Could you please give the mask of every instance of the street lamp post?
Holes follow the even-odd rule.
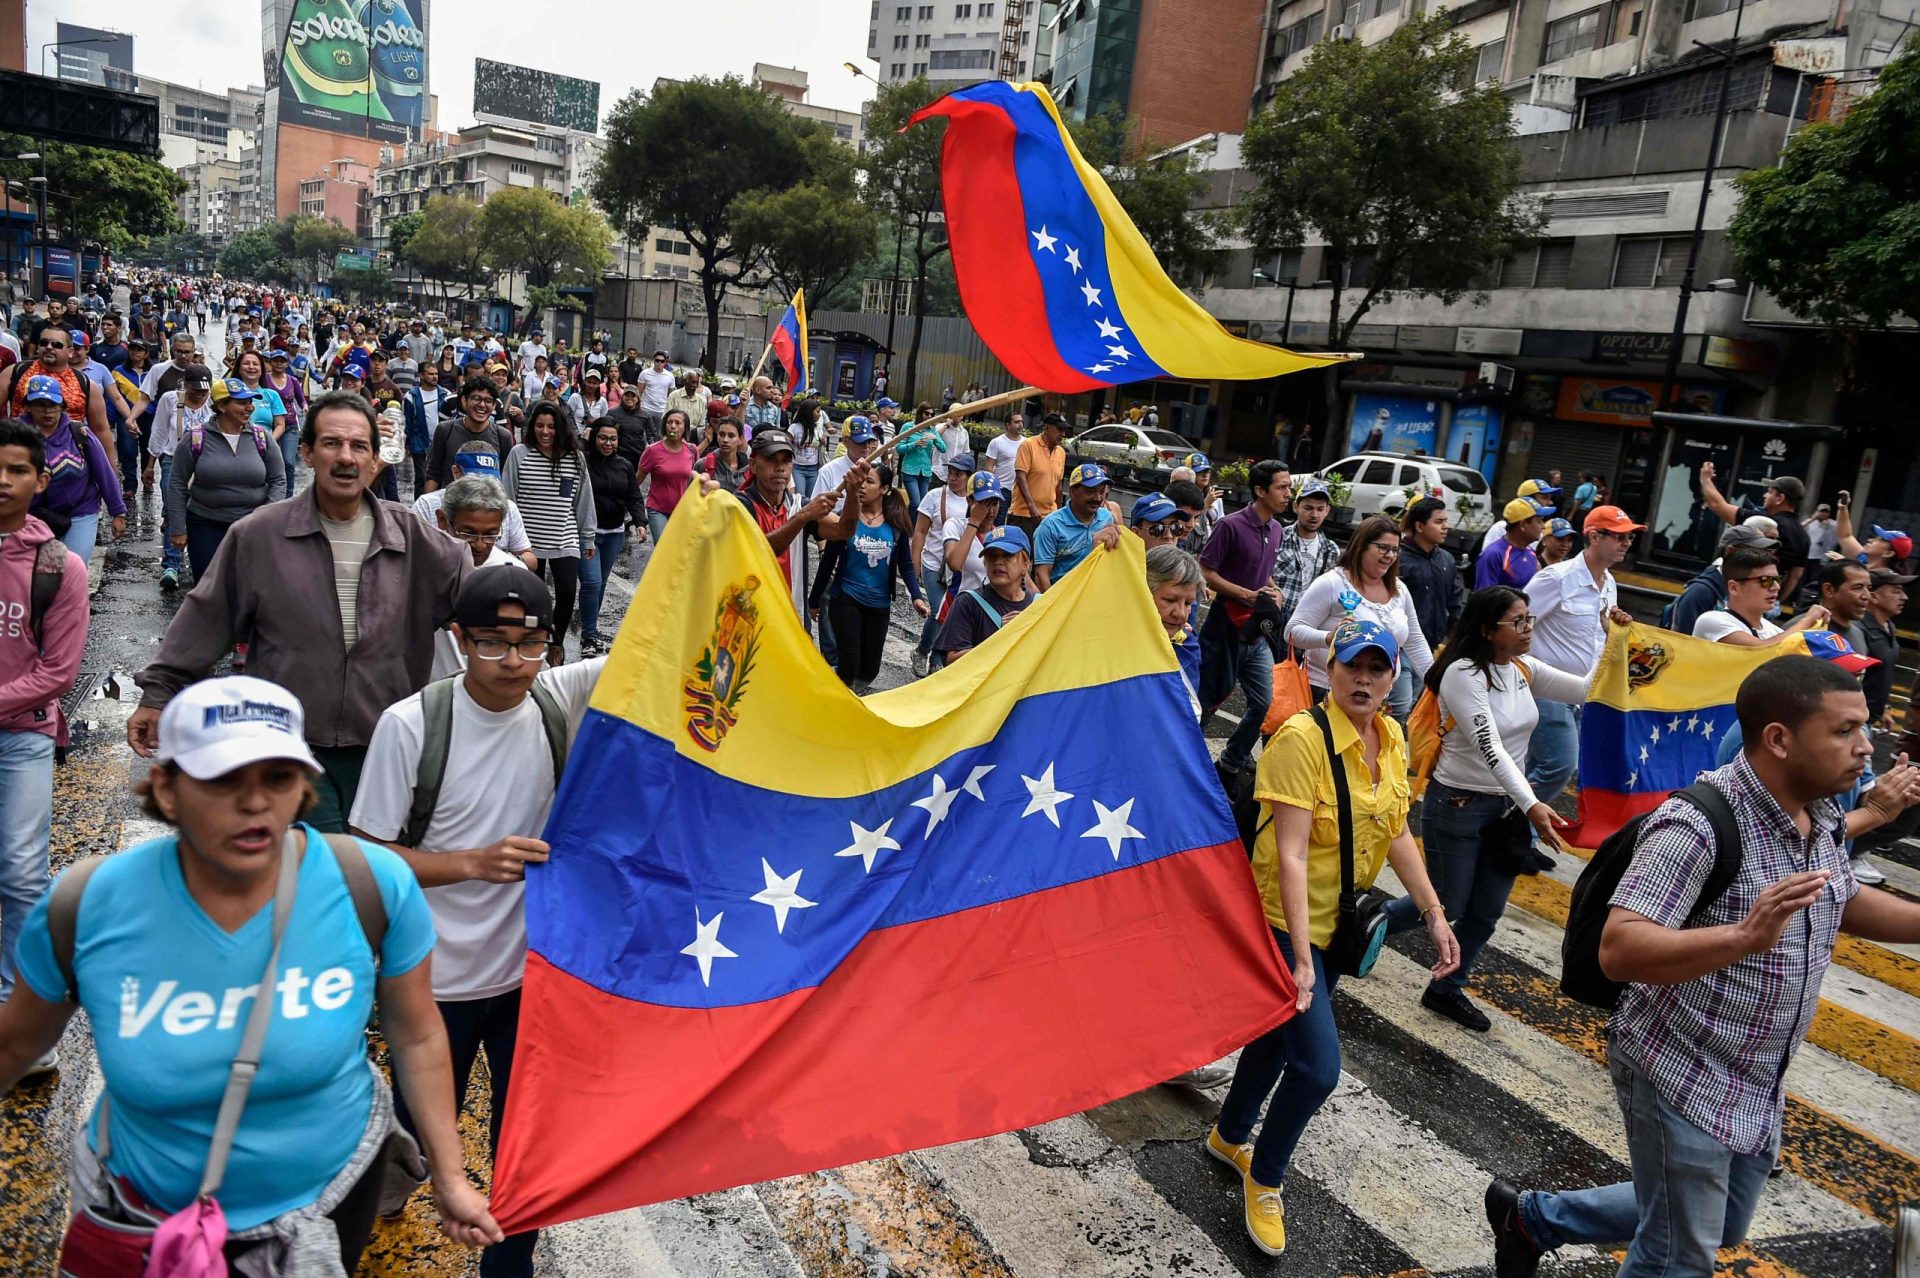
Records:
[[[46,56],[49,49],[95,44],[107,44],[118,43],[122,38],[121,33],[107,33],[103,35],[69,40],[58,40],[41,45],[42,76],[46,77]]]
[[[887,311],[888,322],[886,344],[887,371],[891,390],[896,316],[898,311],[898,288],[901,273],[905,218],[900,196],[900,187],[897,174],[893,178],[893,203],[896,215],[894,230],[894,260],[892,274],[888,280]],[[850,61],[842,64],[854,76],[867,79],[879,87],[885,87],[874,76]]]

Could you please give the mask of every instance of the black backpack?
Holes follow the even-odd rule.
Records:
[[[1561,991],[1575,1000],[1608,1011],[1616,1007],[1625,985],[1604,975],[1599,959],[1602,933],[1611,908],[1611,900],[1632,859],[1639,834],[1652,812],[1636,816],[1602,842],[1574,885],[1563,941]],[[1713,830],[1715,862],[1688,917],[1689,926],[1703,909],[1719,899],[1736,878],[1743,860],[1735,812],[1723,792],[1704,778],[1672,794],[1672,798],[1688,801],[1705,814]]]

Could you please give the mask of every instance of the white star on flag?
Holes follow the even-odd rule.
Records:
[[[1637,781],[1638,774],[1637,770],[1629,773],[1627,780],[1627,786],[1630,790]]]
[[[1704,722],[1701,731],[1701,736],[1710,738],[1715,730],[1716,726],[1711,720]]]
[[[1658,745],[1661,735],[1661,729],[1656,725],[1651,732],[1651,744]]]
[[[1081,289],[1089,306],[1095,305],[1100,301],[1101,291],[1088,282],[1084,284]]]
[[[1097,800],[1093,800],[1099,820],[1095,826],[1083,833],[1082,838],[1100,838],[1108,842],[1114,860],[1118,861],[1122,843],[1130,839],[1144,839],[1144,834],[1129,824],[1130,815],[1135,799],[1130,798],[1117,809],[1109,809]]]
[[[1039,778],[1028,777],[1023,774],[1022,779],[1030,793],[1030,800],[1021,814],[1022,818],[1042,810],[1056,828],[1060,827],[1057,809],[1060,804],[1074,797],[1072,793],[1056,789],[1054,777],[1054,766],[1051,762]]]
[[[932,777],[933,789],[929,795],[914,801],[911,805],[925,810],[928,814],[926,829],[923,837],[929,837],[933,830],[946,816],[955,798],[960,794],[961,790],[949,790],[941,777],[937,773]]]
[[[782,877],[775,872],[768,861],[763,856],[762,861],[765,888],[750,899],[754,902],[766,905],[774,910],[777,933],[783,934],[788,914],[793,909],[811,908],[818,903],[798,895],[797,889],[803,870],[797,870],[788,876]]]
[[[997,765],[977,765],[971,769],[968,779],[960,786],[961,791],[970,794],[984,802],[986,797],[980,786],[980,782],[995,769]]]
[[[1672,719],[1668,725],[1668,732],[1676,734],[1681,730],[1682,721],[1680,717],[1676,715]]]
[[[1101,363],[1088,367],[1087,371],[1091,374],[1097,375],[1106,373],[1112,370],[1112,365],[1104,363]]]
[[[1649,746],[1642,746],[1639,753],[1639,761],[1643,763],[1647,762],[1649,758]]]
[[[696,905],[696,939],[679,952],[684,955],[694,957],[699,965],[704,986],[710,986],[710,976],[712,963],[715,958],[737,958],[737,954],[718,941],[718,932],[725,913],[717,913],[710,921],[702,922]]]
[[[1697,715],[1688,717],[1687,724],[1687,731],[1690,733],[1696,732],[1700,722]]]
[[[1104,339],[1119,339],[1122,335],[1122,329],[1103,318],[1096,321],[1100,336]]]
[[[876,829],[870,831],[856,822],[850,822],[852,842],[849,846],[835,853],[836,857],[862,857],[866,871],[870,874],[876,855],[883,850],[900,850],[901,844],[887,835],[893,818],[889,818]]]
[[[1125,347],[1121,345],[1110,345],[1107,349],[1109,356],[1121,359],[1130,359],[1131,355],[1130,351]]]
[[[1057,252],[1054,247],[1058,238],[1049,235],[1044,225],[1038,231],[1029,233],[1036,239],[1036,251],[1043,250],[1051,252]]]
[[[1078,249],[1070,244],[1065,255],[1065,259],[1075,273],[1079,273],[1081,266]]]

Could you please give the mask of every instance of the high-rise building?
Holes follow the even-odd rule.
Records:
[[[808,102],[809,76],[805,70],[756,62],[752,74],[752,85],[778,100],[789,114],[821,123],[840,140],[859,148],[864,138],[864,120],[861,112],[840,110]]]
[[[134,66],[134,36],[128,33],[116,32],[60,21],[56,23],[56,45],[51,51],[57,64],[52,70],[59,79],[103,86],[107,84],[106,74],[110,68],[130,75]]]
[[[872,0],[867,58],[879,64],[878,81],[887,85],[923,76],[937,87],[950,89],[974,82],[999,78],[1002,39],[1010,8],[1018,8],[1020,54],[1014,59],[1013,79],[1034,79],[1045,66],[1040,0],[941,0],[931,3]]]
[[[104,74],[104,87],[158,98],[162,162],[175,169],[206,160],[221,158],[237,159],[240,148],[251,143],[257,136],[263,91],[257,87],[236,88],[215,92],[109,67]]]
[[[1114,111],[1134,120],[1139,136],[1154,145],[1180,144],[1206,133],[1241,130],[1247,118],[1249,89],[1259,62],[1266,0],[1070,0],[1051,15],[1052,60],[1047,81],[1063,114],[1078,120]]]

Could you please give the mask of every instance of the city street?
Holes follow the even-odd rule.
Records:
[[[1556,993],[1560,926],[1579,861],[1564,857],[1552,876],[1521,880],[1475,984],[1494,1029],[1476,1037],[1419,1008],[1425,940],[1400,940],[1368,979],[1342,982],[1336,1001],[1345,1052],[1343,1086],[1309,1128],[1286,1188],[1290,1250],[1274,1261],[1253,1250],[1241,1225],[1238,1180],[1201,1146],[1221,1095],[1167,1085],[1026,1131],[571,1224],[548,1232],[540,1254],[541,1273],[555,1275],[1292,1275],[1491,1274],[1491,1243],[1479,1203],[1490,1176],[1526,1186],[1576,1186],[1623,1178],[1627,1150],[1603,1060],[1603,1019]],[[1843,941],[1810,1042],[1790,1071],[1783,1174],[1767,1187],[1748,1247],[1724,1254],[1726,1274],[1851,1278],[1884,1272],[1895,1208],[1920,1200],[1920,949]],[[144,766],[125,745],[122,726],[137,694],[128,676],[152,655],[173,607],[157,587],[156,506],[143,494],[128,539],[95,555],[100,576],[88,652],[73,704],[74,751],[58,773],[52,863],[122,847],[156,832],[131,803],[130,785]],[[85,1022],[76,1020],[63,1045],[60,1072],[18,1088],[0,1107],[0,1227],[7,1273],[51,1274],[65,1204],[64,1169],[74,1124],[100,1086]],[[380,1227],[364,1275],[474,1274],[478,1262],[438,1239],[422,1194],[402,1221]],[[880,686],[908,681],[913,618],[901,607]],[[1610,1274],[1617,1259],[1575,1248],[1545,1263],[1545,1274]],[[1920,857],[1907,845],[1887,865],[1892,887],[1920,897]],[[487,1168],[477,1089],[466,1126],[470,1168],[483,1179]],[[632,591],[623,577],[609,594],[609,613],[623,613]]]

